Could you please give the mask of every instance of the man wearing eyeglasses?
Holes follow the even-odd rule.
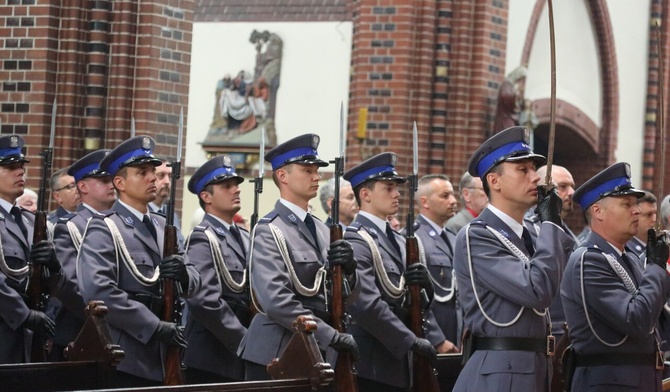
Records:
[[[74,177],[67,174],[68,167],[57,171],[53,174],[50,180],[51,191],[54,199],[58,203],[58,208],[48,214],[47,218],[49,222],[55,225],[59,219],[67,214],[76,212],[78,206],[81,200],[76,186]]]

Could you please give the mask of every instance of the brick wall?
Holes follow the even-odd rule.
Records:
[[[54,97],[57,97],[57,127],[54,156],[54,169],[65,167],[88,152],[101,148],[112,148],[129,137],[131,118],[135,118],[137,134],[148,134],[157,140],[157,154],[175,157],[180,108],[187,112],[194,0],[169,0],[165,1],[103,0],[0,0],[0,48],[2,89],[0,93],[2,134],[17,133],[26,137],[27,153],[32,160],[29,165],[28,186],[37,188],[40,160],[37,154],[47,145]]]
[[[292,22],[303,21],[339,21],[350,20],[351,16],[350,6],[353,0],[221,0],[196,0],[195,22],[219,22],[262,21]]]

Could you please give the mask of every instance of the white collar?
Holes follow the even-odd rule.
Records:
[[[136,209],[125,203],[119,199],[118,202],[123,206],[128,209],[131,213],[139,219],[139,221],[143,221],[145,214],[143,214],[139,211]],[[147,212],[146,215],[151,219],[149,210],[147,208]]]
[[[279,201],[296,215],[302,221],[304,221],[306,216],[307,216],[307,211],[306,211],[300,207],[280,197]]]
[[[507,225],[519,237],[517,238],[522,238],[524,226],[508,215],[489,203],[487,208]]]
[[[8,202],[7,200],[0,198],[0,206],[5,210],[7,214],[10,214],[11,212],[11,208],[15,206],[14,204]]]
[[[98,211],[92,207],[88,204],[84,202],[82,202],[82,205],[86,208],[92,212],[96,214],[99,214],[99,211]]]
[[[368,219],[374,224],[382,231],[380,232],[386,233],[387,221],[371,214],[365,211],[359,211],[359,214]]]

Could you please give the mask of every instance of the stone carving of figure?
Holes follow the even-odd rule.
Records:
[[[519,66],[508,75],[500,86],[498,95],[496,111],[493,129],[493,134],[512,126],[519,125],[518,116],[523,100],[523,94],[519,88],[519,83],[525,78],[527,71],[526,66]]]

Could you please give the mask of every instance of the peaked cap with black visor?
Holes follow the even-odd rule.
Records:
[[[320,159],[317,151],[320,141],[320,137],[315,134],[309,133],[296,137],[276,146],[266,153],[265,157],[265,161],[271,164],[274,171],[288,164],[293,163],[307,165],[317,165],[321,167],[329,166],[329,163]]]
[[[199,168],[195,172],[188,183],[188,190],[193,194],[198,195],[209,185],[223,182],[232,179],[234,179],[238,185],[243,182],[244,178],[238,175],[235,171],[232,157],[228,155],[220,155],[212,158]]]
[[[634,188],[630,179],[631,176],[630,165],[624,162],[620,162],[614,164],[603,170],[588,180],[578,188],[573,195],[573,200],[579,204],[582,210],[586,210],[597,201],[605,197],[614,196],[633,195],[639,198],[644,196],[644,191]]]
[[[0,137],[0,166],[8,165],[19,162],[25,163],[29,161],[22,152],[22,149],[24,144],[24,140],[21,136],[12,134]]]
[[[343,174],[343,178],[351,183],[352,189],[368,181],[393,181],[399,183],[404,183],[406,178],[399,176],[395,169],[397,162],[397,154],[390,152],[385,152],[372,157],[352,168]]]
[[[118,171],[124,167],[131,166],[138,166],[144,164],[150,164],[154,166],[160,166],[162,161],[153,156],[153,151],[155,147],[155,142],[150,136],[136,136],[123,142],[116,147],[103,158],[100,163],[100,169],[106,172],[111,176],[114,177]]]
[[[100,169],[100,161],[112,151],[108,149],[103,149],[92,152],[86,155],[75,162],[67,169],[67,174],[74,177],[75,183],[90,177],[99,177],[97,178],[109,177],[109,173]]]

